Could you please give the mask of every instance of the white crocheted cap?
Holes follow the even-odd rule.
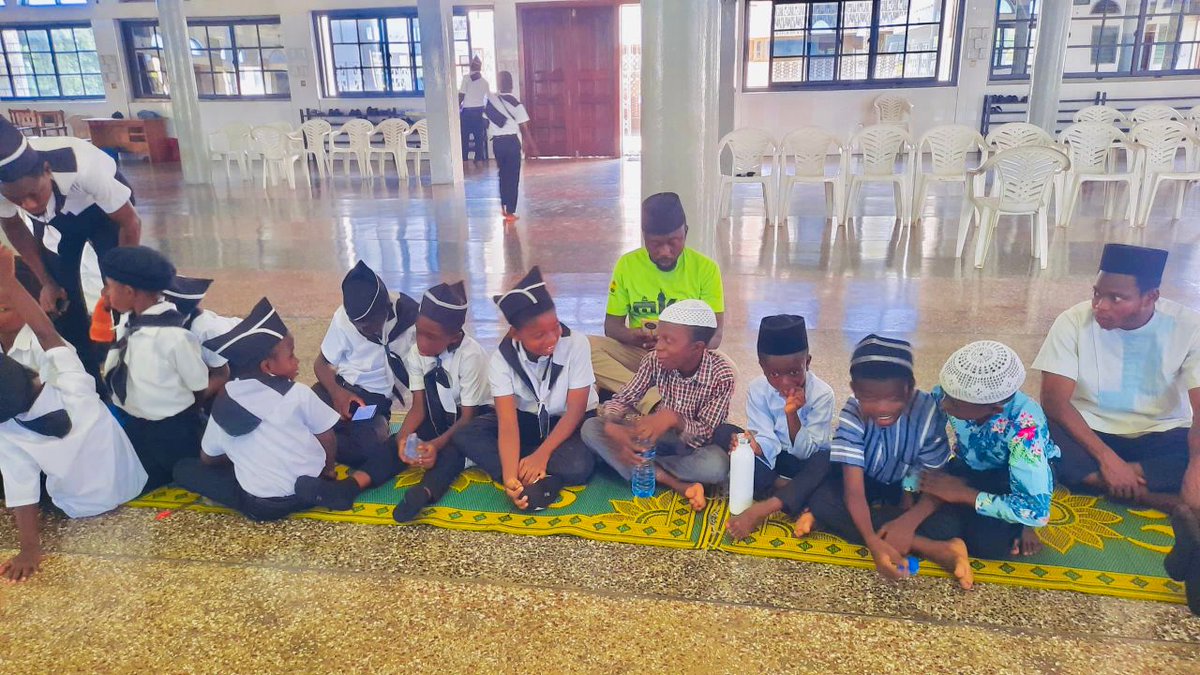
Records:
[[[943,367],[940,377],[940,383],[945,393],[952,398],[968,403],[986,405],[1004,402],[1018,391],[1025,380],[1025,369],[1018,355],[1010,347],[995,341],[977,341],[964,346],[951,355]]]
[[[681,325],[712,328],[717,328],[717,322],[715,313],[704,301],[696,299],[688,299],[673,303],[660,313],[659,321]]]

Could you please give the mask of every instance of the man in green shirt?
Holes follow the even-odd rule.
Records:
[[[598,388],[614,392],[619,391],[634,375],[643,357],[654,348],[656,326],[659,314],[669,305],[684,299],[700,299],[716,312],[718,329],[708,346],[718,348],[722,337],[724,302],[722,279],[718,265],[711,259],[685,245],[688,229],[682,204],[676,193],[659,193],[645,199],[642,206],[643,247],[623,255],[617,262],[610,285],[603,336],[590,336],[593,365]],[[657,392],[652,390],[642,402],[648,411],[658,400]]]

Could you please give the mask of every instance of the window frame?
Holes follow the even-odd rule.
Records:
[[[280,16],[264,16],[259,17],[205,17],[188,20],[190,50],[190,28],[216,26],[229,28],[234,79],[239,91],[238,95],[198,94],[199,100],[212,101],[238,101],[291,100],[290,68],[262,72],[284,72],[289,74],[287,93],[252,95],[241,94],[241,74],[235,27],[249,25],[270,25],[281,26]],[[165,48],[134,48],[132,30],[137,27],[154,27],[156,34],[161,36],[158,19],[128,19],[120,21],[121,46],[131,84],[132,93],[134,100],[170,100],[170,94],[153,94],[142,91],[137,58],[138,52],[154,51],[165,52]],[[265,49],[276,49],[284,51],[286,59],[286,48],[281,35],[280,45],[276,47],[261,47],[261,36],[259,46],[244,48],[257,50],[261,53]],[[207,45],[201,48],[210,59],[212,50]]]
[[[771,32],[767,47],[768,61],[768,85],[754,88],[747,84],[750,50],[749,27],[750,0],[746,0],[742,12],[742,65],[740,69],[740,92],[761,93],[797,91],[896,89],[946,87],[957,86],[958,82],[966,0],[942,0],[942,18],[935,24],[939,27],[937,57],[934,64],[934,76],[929,78],[908,78],[872,79],[879,56],[894,54],[921,54],[930,52],[924,50],[908,51],[896,52],[880,52],[879,47],[881,0],[873,0],[868,52],[868,80],[832,80],[779,83],[772,82],[775,38],[774,11],[778,5],[819,3],[823,0],[770,0],[772,4]],[[949,45],[950,53],[946,53],[947,46],[942,38],[946,29],[946,14],[949,7],[956,7],[953,30],[953,43]],[[951,58],[949,79],[941,82],[936,78],[947,58]],[[928,23],[906,24],[906,35],[908,26],[935,25]],[[824,0],[829,2],[835,1],[843,5],[843,0]],[[842,53],[836,55],[839,62]]]
[[[418,17],[416,7],[391,7],[342,10],[324,10],[312,12],[312,22],[319,74],[320,91],[322,98],[339,99],[380,98],[423,98],[425,94],[422,67],[417,65],[417,57],[421,56]],[[366,44],[378,44],[383,58],[384,91],[336,92],[336,66],[326,61],[326,50],[333,57],[332,31],[327,45],[321,26],[322,18],[330,21],[351,19],[355,20],[370,19],[379,22],[381,40],[375,43],[355,43],[360,45]],[[408,18],[409,54],[409,63],[406,67],[412,70],[414,87],[413,91],[396,90],[393,86],[393,81],[390,43],[387,38],[386,19]],[[335,81],[330,83],[327,79],[327,71],[332,69]]]
[[[33,4],[28,0],[20,0],[20,6],[37,8],[50,7],[82,7],[93,3],[89,0],[83,0],[75,2],[64,2],[64,0],[54,0],[51,2],[37,4]],[[0,3],[0,6],[4,6],[7,3]]]
[[[95,40],[95,30],[91,23],[87,21],[45,23],[22,23],[0,24],[0,31],[10,30],[27,31],[46,31],[51,59],[54,67],[54,75],[60,95],[54,96],[17,96],[8,50],[0,39],[0,56],[4,61],[5,74],[1,77],[7,78],[12,96],[0,96],[1,101],[102,101],[107,99],[107,83],[104,79],[102,70],[94,73],[88,71],[87,75],[99,75],[101,79],[102,93],[95,95],[86,95],[74,96],[62,95],[62,74],[59,69],[57,56],[51,32],[55,30],[68,29],[86,29],[92,32],[93,44]],[[89,51],[95,52],[99,60],[99,50],[76,50],[72,53],[78,54]],[[79,77],[85,75],[81,67]],[[37,74],[30,74],[36,79]]]

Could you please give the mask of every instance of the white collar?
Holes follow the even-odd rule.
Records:
[[[12,347],[9,351],[10,354],[16,351],[21,351],[28,352],[33,350],[36,343],[37,343],[36,336],[30,326],[24,325],[14,338]]]
[[[154,305],[144,311],[142,315],[157,315],[165,313],[169,311],[178,311],[174,304],[161,299]]]

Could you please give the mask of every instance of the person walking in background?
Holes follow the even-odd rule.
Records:
[[[469,152],[473,146],[475,162],[488,160],[487,139],[487,123],[484,117],[484,107],[491,92],[489,82],[481,75],[482,62],[477,55],[471,60],[469,73],[463,77],[459,91],[461,136],[462,142],[462,158],[465,163],[468,159]]]
[[[513,87],[512,74],[502,70],[498,75],[499,93],[488,95],[484,113],[489,123],[489,132],[492,139],[499,175],[499,189],[503,215],[506,223],[512,223],[518,219],[515,213],[517,204],[521,166],[522,135],[531,157],[537,155],[536,146],[528,129],[529,117],[521,101],[512,93]]]

